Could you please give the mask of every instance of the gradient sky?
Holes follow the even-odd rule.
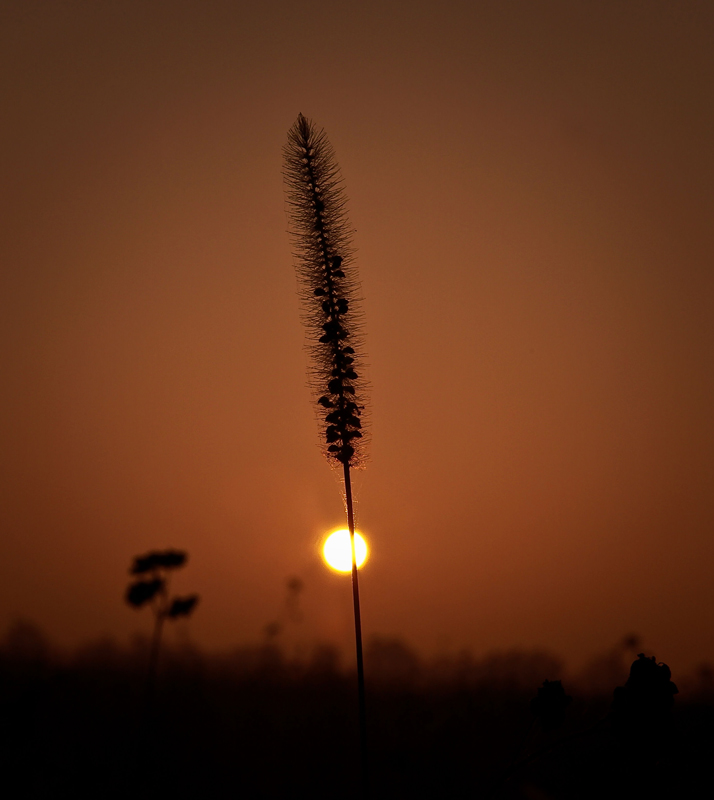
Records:
[[[424,652],[544,646],[577,663],[631,632],[677,670],[714,657],[714,320],[714,201],[714,5],[705,1],[310,2],[4,0],[0,4],[1,145],[0,628],[19,616],[34,620],[65,645],[106,634],[122,638],[149,627],[148,613],[134,613],[121,602],[132,555],[167,545],[188,549],[191,563],[176,578],[176,591],[199,591],[203,603],[183,634],[210,648],[260,640],[264,625],[279,615],[288,575],[304,578],[304,616],[291,641],[351,640],[349,580],[327,572],[317,553],[322,535],[345,522],[339,483],[322,458],[310,398],[282,185],[281,147],[299,111],[326,128],[345,177],[364,297],[372,413],[371,462],[357,480],[359,525],[373,546],[362,580],[364,633],[401,636]]]

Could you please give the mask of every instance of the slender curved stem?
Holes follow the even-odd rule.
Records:
[[[367,798],[369,791],[367,737],[366,704],[360,606],[358,572],[356,560],[354,515],[350,469],[349,464],[344,464],[344,473],[345,493],[351,548],[353,604],[354,608],[356,647],[358,688],[359,719],[362,768],[363,796]]]
[[[146,684],[146,698],[145,702],[146,708],[146,714],[150,713],[153,700],[154,689],[155,685],[162,631],[165,617],[163,608],[160,608],[156,615],[153,635],[151,645]]]

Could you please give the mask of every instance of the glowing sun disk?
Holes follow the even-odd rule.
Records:
[[[328,565],[338,572],[351,572],[352,566],[351,546],[349,530],[343,529],[334,532],[327,538],[323,546],[323,556]],[[368,551],[367,544],[359,532],[355,532],[355,555],[358,568],[362,566],[366,560]]]

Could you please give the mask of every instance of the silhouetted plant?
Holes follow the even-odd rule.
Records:
[[[667,665],[656,661],[654,656],[648,658],[641,652],[631,666],[629,677],[624,686],[615,688],[613,699],[613,712],[620,721],[649,725],[668,721],[674,702],[674,695],[678,693],[677,687],[671,680],[671,671]]]
[[[300,114],[288,134],[288,142],[284,149],[284,172],[295,262],[300,282],[304,321],[310,337],[308,347],[312,357],[312,386],[314,390],[325,454],[329,462],[343,471],[345,499],[352,550],[352,580],[356,641],[360,722],[364,778],[366,786],[366,715],[358,577],[354,541],[354,514],[350,469],[364,464],[364,387],[360,381],[361,325],[357,279],[342,179],[333,150],[324,131]]]
[[[510,765],[493,783],[486,795],[486,800],[496,797],[502,787],[526,766],[560,745],[595,729],[603,720],[599,721],[588,729],[551,741],[528,755],[521,755],[526,751],[532,735],[539,724],[543,731],[550,733],[563,725],[567,708],[572,702],[572,697],[566,694],[560,680],[551,681],[546,679],[530,703],[533,719],[519,744],[513,760]]]
[[[628,750],[627,763],[635,771],[657,759],[667,741],[660,736],[664,725],[670,721],[677,687],[671,680],[671,671],[666,664],[640,653],[631,666],[629,677],[624,686],[615,688],[611,712],[587,728],[559,738],[514,763],[494,785],[487,798],[494,797],[501,787],[527,765],[559,747],[576,739],[592,733],[609,722],[626,737]],[[572,699],[565,694],[561,682],[546,680],[531,703],[531,710],[544,730],[551,731],[562,724],[566,710]]]
[[[542,686],[538,689],[536,697],[531,701],[531,710],[543,729],[547,731],[553,730],[561,726],[564,720],[566,710],[572,701],[572,696],[566,695],[560,680],[553,681],[545,680]]]
[[[150,704],[158,661],[163,624],[166,619],[174,619],[191,615],[199,600],[198,595],[170,598],[168,588],[170,571],[184,566],[188,555],[183,551],[168,550],[166,551],[154,551],[142,556],[136,556],[129,574],[141,577],[128,586],[125,597],[127,603],[138,610],[150,603],[155,619],[146,681],[145,714]]]

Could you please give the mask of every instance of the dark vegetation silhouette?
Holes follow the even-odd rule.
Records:
[[[342,471],[352,558],[352,581],[356,650],[359,720],[364,791],[368,792],[367,725],[359,585],[355,546],[355,527],[351,470],[365,463],[365,418],[364,379],[360,380],[362,342],[358,284],[342,177],[332,148],[324,131],[300,114],[289,131],[284,153],[284,174],[294,258],[300,282],[304,321],[309,335],[308,346],[312,359],[312,382],[327,460]]]
[[[130,569],[130,574],[138,577],[128,586],[125,597],[126,602],[136,610],[149,605],[154,615],[154,627],[147,669],[146,688],[145,713],[149,712],[152,700],[161,643],[161,638],[164,622],[190,616],[199,601],[198,594],[184,597],[170,597],[169,590],[171,571],[183,567],[187,560],[187,554],[181,550],[151,551],[143,556],[136,556]]]
[[[151,639],[138,637],[126,648],[105,639],[62,653],[33,625],[17,622],[0,641],[0,766],[8,797],[197,798],[358,798],[360,789],[350,766],[358,743],[353,695],[354,672],[341,670],[339,651],[328,643],[317,645],[300,660],[290,658],[275,644],[262,643],[212,655],[167,637],[159,664],[151,765],[134,770],[136,720],[140,711]],[[516,650],[475,658],[466,652],[425,661],[402,641],[381,637],[366,641],[364,656],[370,696],[372,791],[376,798],[514,798],[690,797],[711,791],[710,755],[714,742],[714,697],[710,666],[683,680],[676,696],[668,668],[648,656],[637,657],[620,689],[594,694],[564,674],[560,660],[544,652]]]

